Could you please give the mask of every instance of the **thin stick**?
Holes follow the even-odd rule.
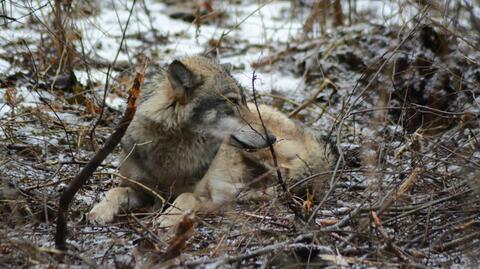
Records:
[[[315,101],[317,97],[326,87],[329,84],[333,85],[333,83],[328,79],[324,79],[324,80],[317,91],[308,99],[294,110],[288,115],[291,118],[295,116],[301,111],[311,105]]]
[[[269,150],[270,150],[273,162],[276,172],[278,182],[287,196],[289,201],[288,204],[288,206],[293,212],[298,219],[303,221],[304,219],[303,214],[299,213],[296,207],[294,202],[290,203],[290,201],[294,201],[293,197],[286,185],[283,179],[278,162],[274,148],[272,143],[269,143],[268,138],[268,132],[260,112],[258,105],[257,97],[256,93],[255,86],[256,75],[254,70],[252,78],[252,87],[254,103],[256,108],[257,113],[259,117],[265,136],[266,143],[269,145]]]
[[[92,146],[94,145],[95,133],[96,128],[102,120],[104,112],[106,105],[106,99],[107,91],[109,87],[109,83],[110,73],[112,69],[117,61],[126,37],[126,32],[137,0],[134,0],[130,9],[126,24],[124,29],[122,29],[122,36],[119,47],[114,58],[113,62],[108,67],[106,77],[105,85],[103,94],[102,107],[100,114],[97,120],[92,128],[90,132],[90,136],[92,144]],[[121,29],[121,24],[120,27]]]
[[[69,206],[78,190],[82,187],[95,170],[101,163],[113,150],[117,146],[127,129],[136,112],[136,101],[139,97],[140,91],[140,87],[143,82],[144,76],[143,71],[136,74],[132,88],[130,90],[127,102],[127,107],[120,121],[112,134],[108,138],[103,146],[96,153],[81,171],[72,181],[67,188],[62,194],[59,201],[59,205],[55,238],[55,244],[58,249],[66,249],[67,225],[67,218]]]
[[[242,254],[234,256],[230,256],[226,255],[225,256],[210,260],[205,260],[189,262],[186,263],[187,267],[191,267],[210,264],[212,268],[221,268],[225,264],[230,264],[235,262],[239,262],[245,260],[281,250],[289,250],[303,248],[311,249],[315,249],[321,252],[326,253],[332,253],[332,249],[328,247],[314,244],[310,244],[298,243],[304,240],[304,239],[311,238],[312,234],[303,234],[292,240],[285,241],[278,243],[270,245]]]

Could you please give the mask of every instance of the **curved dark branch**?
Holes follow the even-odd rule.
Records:
[[[104,144],[80,172],[72,181],[62,194],[59,201],[59,206],[57,220],[55,239],[55,244],[58,249],[66,249],[67,225],[67,219],[69,206],[75,195],[102,162],[113,150],[120,142],[136,112],[136,101],[139,97],[140,91],[140,86],[143,82],[144,73],[137,73],[127,101],[127,107],[120,121],[113,132],[108,138]]]

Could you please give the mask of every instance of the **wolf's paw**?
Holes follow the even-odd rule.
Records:
[[[109,204],[104,202],[100,202],[94,206],[88,214],[87,216],[90,222],[95,223],[102,225],[109,223],[113,221],[116,214],[116,213],[112,205]]]
[[[155,219],[154,225],[159,228],[170,228],[175,226],[182,220],[183,216],[182,214],[173,214],[165,213]]]

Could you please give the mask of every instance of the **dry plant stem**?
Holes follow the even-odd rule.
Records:
[[[153,240],[147,238],[147,240],[156,241],[151,243],[157,244],[163,241],[152,231],[141,222],[134,214],[130,214],[130,215],[135,222],[142,228],[144,232],[150,235]],[[142,235],[142,236],[146,237],[143,235]]]
[[[395,218],[390,220],[384,221],[384,223],[388,223],[389,224],[397,219],[400,219],[407,216],[415,213],[421,210],[446,201],[466,195],[471,192],[471,190],[467,190],[461,192],[450,195],[446,197],[445,197],[425,203],[413,209],[399,215],[395,216]]]
[[[86,257],[75,252],[65,251],[60,250],[53,248],[45,248],[41,247],[37,249],[37,251],[42,252],[54,254],[66,255],[71,256],[75,258],[79,259],[82,261],[91,268],[100,268],[94,261],[89,258]]]
[[[274,94],[266,93],[258,93],[258,96],[262,97],[263,96],[269,97],[280,100],[286,102],[295,106],[300,106],[301,104],[296,102],[293,100],[283,96]],[[306,109],[310,112],[319,114],[321,113],[317,111],[312,108],[308,107]],[[336,118],[332,117],[333,120]]]
[[[304,39],[303,43],[296,46],[289,46],[283,50],[273,54],[260,59],[250,64],[253,69],[260,68],[266,65],[272,65],[277,62],[283,60],[289,53],[305,51],[311,49],[317,45],[319,41],[317,40],[313,40],[305,41]],[[345,42],[345,37],[342,37],[337,41],[329,46],[322,55],[321,59],[326,60],[331,54],[335,48],[339,46]]]
[[[329,79],[325,78],[324,80],[317,91],[308,99],[294,110],[288,115],[290,118],[295,117],[298,113],[312,104],[316,99],[321,92],[325,89],[328,84],[332,84],[332,83]]]
[[[400,197],[402,196],[411,189],[417,180],[419,172],[420,172],[420,168],[415,168],[408,178],[399,186],[397,191],[395,193],[394,191],[394,195],[389,195],[393,193],[391,191],[388,195],[383,201],[378,212],[379,215],[383,214],[384,212],[388,210],[393,203],[395,201]]]
[[[260,68],[266,65],[271,65],[275,63],[285,57],[289,52],[293,51],[295,50],[291,48],[287,48],[287,49],[261,59],[257,61],[252,63],[251,66],[253,68]]]
[[[383,198],[381,204],[379,207],[378,215],[380,215],[387,211],[396,199],[401,196],[406,192],[411,189],[415,182],[416,182],[417,176],[420,170],[419,168],[415,168],[411,174],[399,187],[397,191],[392,190],[392,191],[388,193],[384,199]],[[362,231],[366,229],[369,224],[369,220],[365,220],[360,222],[357,228],[358,231]],[[353,234],[347,239],[353,239],[357,234]]]
[[[304,219],[303,215],[299,211],[295,205],[293,197],[286,185],[283,179],[277,159],[273,145],[267,141],[265,142],[269,145],[269,149],[271,153],[273,162],[276,172],[278,182],[282,188],[282,189],[287,196],[288,200],[288,206],[293,212],[298,219],[303,221]],[[267,140],[268,132],[263,120],[263,119],[259,110],[257,98],[256,94],[255,85],[256,75],[254,70],[252,77],[252,87],[254,102],[256,109],[258,115],[265,135],[265,139]]]
[[[408,256],[404,250],[396,244],[388,234],[383,226],[379,217],[375,211],[371,211],[371,216],[373,223],[383,239],[387,245],[400,260],[405,261],[409,263],[409,267],[416,268],[427,268],[421,264],[416,263],[412,258]]]
[[[335,27],[340,26],[344,24],[344,18],[342,10],[341,1],[339,0],[335,0],[333,4],[333,9],[334,13],[333,20],[333,26]]]
[[[115,64],[116,63],[120,53],[126,37],[126,33],[136,2],[136,0],[134,0],[131,7],[127,21],[125,25],[125,27],[122,32],[122,36],[119,47],[114,58],[113,62],[108,67],[106,76],[106,80],[104,89],[102,105],[101,109],[100,114],[91,131],[90,132],[90,136],[93,148],[95,148],[95,132],[96,128],[102,120],[106,104],[106,99],[107,91],[109,87],[109,83],[110,73]]]
[[[72,144],[66,127],[64,123],[56,111],[53,107],[47,100],[48,99],[44,98],[38,90],[39,84],[39,75],[38,77],[39,72],[35,61],[35,58],[28,44],[24,39],[22,42],[27,49],[30,57],[31,57],[33,70],[35,75],[35,79],[34,80],[35,84],[32,90],[39,96],[41,101],[51,110],[58,121],[65,134],[65,137],[67,141],[69,152],[71,156],[72,160],[74,160],[75,156],[73,150],[71,146]]]
[[[12,21],[16,21],[18,20],[14,18],[6,15],[0,14],[0,18],[5,19]],[[6,25],[6,24],[7,23],[3,24]]]
[[[127,102],[127,107],[122,117],[114,131],[108,138],[103,146],[96,153],[88,163],[72,181],[60,197],[59,205],[55,238],[55,244],[58,249],[66,249],[67,225],[67,218],[69,206],[76,193],[85,183],[95,170],[101,163],[113,150],[117,146],[127,129],[136,111],[136,101],[139,97],[140,91],[140,87],[143,82],[144,77],[143,73],[138,72],[136,76],[132,87],[130,90]]]
[[[341,131],[341,129],[344,124],[344,122],[352,110],[365,93],[370,87],[386,65],[390,60],[397,52],[413,35],[416,30],[420,25],[423,20],[428,13],[428,5],[423,10],[416,15],[415,18],[421,14],[421,15],[414,27],[411,29],[405,38],[401,40],[399,44],[391,51],[386,52],[382,55],[381,59],[390,52],[389,57],[383,61],[383,62],[364,88],[362,90],[349,106],[346,111],[341,118],[338,131],[336,132],[338,136]],[[352,97],[358,85],[358,81],[357,84],[354,88],[350,97]],[[340,146],[338,151],[342,152]]]
[[[438,22],[433,18],[427,17],[428,20],[434,25],[442,28],[446,31],[453,35],[457,38],[461,39],[464,42],[469,46],[477,51],[480,51],[480,46],[479,46],[474,43],[473,43],[463,36],[459,34],[454,32],[444,25],[442,23]]]
[[[456,248],[463,245],[469,241],[478,240],[478,239],[480,235],[480,231],[476,231],[463,237],[452,240],[446,243],[440,243],[432,247],[435,251],[442,252]],[[421,250],[423,251],[431,251],[432,246],[428,248],[425,248]]]
[[[328,6],[326,1],[321,0],[317,0],[314,5],[311,12],[304,23],[303,28],[304,32],[307,33],[311,32],[313,29],[313,24],[314,24],[316,20],[321,20],[319,23],[321,28],[321,32],[323,33],[326,26],[326,16],[327,8]]]
[[[5,18],[10,20],[10,21],[2,24],[0,25],[5,27],[8,25],[14,22],[18,22],[22,20],[21,19],[31,16],[35,16],[35,13],[38,11],[42,10],[42,9],[51,5],[51,3],[52,2],[48,1],[43,4],[35,8],[31,8],[28,13],[22,15],[16,18],[10,17],[3,14],[0,15],[0,18]],[[1,1],[2,3],[6,1]]]
[[[90,268],[100,268],[93,260],[78,253],[70,251],[64,251],[53,248],[43,247],[38,247],[29,241],[23,240],[15,240],[8,237],[3,233],[0,233],[0,243],[7,243],[16,251],[21,253],[29,258],[34,253],[47,253],[57,255],[64,255],[72,257],[82,261]],[[39,260],[32,259],[32,262],[36,262]],[[4,258],[1,255],[0,258]],[[1,267],[4,268],[5,266]],[[7,264],[1,263],[7,265]]]
[[[272,0],[270,0],[260,5],[254,10],[249,14],[243,18],[240,22],[233,26],[232,28],[225,32],[222,32],[222,33],[219,39],[218,43],[221,44],[222,40],[229,34],[234,30],[238,28],[249,18],[265,6],[274,1]]]
[[[290,250],[298,248],[307,248],[316,249],[322,252],[327,253],[332,253],[332,250],[328,247],[311,244],[295,243],[312,237],[312,234],[303,234],[294,239],[274,244],[251,251],[247,253],[234,256],[226,256],[211,260],[195,261],[188,263],[186,263],[187,267],[195,267],[204,264],[212,264],[212,268],[222,268],[222,265],[226,264],[230,264],[236,262],[240,262],[244,260],[274,252],[281,250]]]
[[[375,226],[375,227],[379,232],[384,241],[392,248],[396,256],[402,260],[409,260],[408,258],[402,249],[395,244],[385,230],[383,226],[379,217],[375,211],[371,211],[371,217]]]
[[[73,70],[72,63],[75,51],[71,43],[73,43],[67,37],[67,31],[72,30],[67,28],[66,24],[67,24],[71,15],[71,8],[70,4],[62,3],[63,1],[59,0],[55,0],[54,7],[54,27],[53,25],[55,36],[54,44],[57,51],[57,56],[59,60],[57,72],[55,77],[55,81],[61,71],[67,71],[69,72]]]
[[[151,188],[145,185],[140,182],[124,176],[118,173],[109,173],[101,172],[99,173],[94,173],[97,175],[112,175],[120,178],[136,185],[142,188],[147,192],[151,194],[160,200],[165,205],[167,202],[158,192]],[[169,206],[172,206],[170,203]]]

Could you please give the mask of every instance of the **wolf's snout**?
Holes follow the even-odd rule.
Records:
[[[234,146],[238,148],[251,150],[260,149],[268,147],[276,142],[276,137],[272,134],[267,131],[266,135],[260,131],[256,130],[251,126],[247,125],[237,130],[230,135],[230,145]]]

